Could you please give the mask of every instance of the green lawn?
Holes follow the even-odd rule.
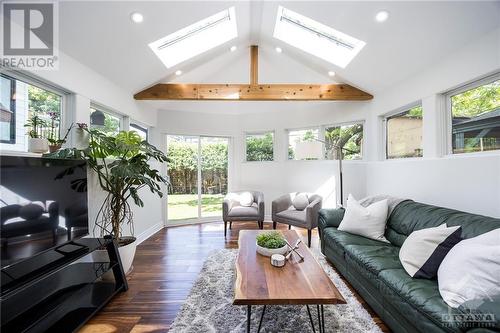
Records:
[[[168,220],[173,220],[192,219],[198,217],[198,196],[195,194],[170,194],[168,197]],[[224,196],[223,194],[213,194],[215,195],[202,194],[202,217],[221,216],[222,214],[222,204]]]

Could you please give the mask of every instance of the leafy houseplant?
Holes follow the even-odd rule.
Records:
[[[134,242],[134,250],[131,259],[135,253],[135,237],[123,237],[123,226],[128,225],[130,229],[130,234],[133,235],[133,216],[130,204],[131,199],[138,206],[143,207],[144,203],[138,191],[145,187],[160,197],[164,196],[160,185],[168,185],[168,180],[161,175],[159,171],[150,166],[150,162],[155,161],[162,163],[167,161],[167,157],[162,152],[152,145],[142,140],[135,131],[123,131],[115,136],[107,135],[98,130],[93,130],[79,125],[79,129],[87,133],[89,137],[89,145],[86,149],[70,148],[62,149],[53,154],[49,154],[50,157],[69,158],[76,158],[85,160],[90,168],[95,172],[99,184],[106,196],[98,211],[94,229],[99,228],[101,236],[110,235],[117,240],[119,246],[123,247]],[[125,271],[129,270],[125,263],[126,259],[122,257]]]
[[[43,138],[43,129],[47,126],[47,122],[41,117],[37,113],[33,113],[29,119],[28,117],[27,123],[23,126],[29,128],[27,135],[29,136],[28,143],[28,151],[36,153],[45,153],[48,149],[48,142],[46,138]]]
[[[62,144],[64,144],[65,143],[70,132],[74,125],[74,124],[71,125],[66,132],[65,136],[61,139],[59,136],[59,132],[57,129],[59,122],[59,114],[55,112],[50,112],[49,115],[51,119],[50,124],[50,129],[48,137],[49,147],[49,152],[52,153],[56,151],[61,148]]]
[[[256,238],[257,252],[265,256],[270,256],[273,254],[285,254],[287,251],[287,244],[284,237],[280,232],[276,231],[267,232],[259,233]]]

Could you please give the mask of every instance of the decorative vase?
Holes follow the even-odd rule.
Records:
[[[49,152],[51,153],[55,152],[60,149],[62,145],[60,144],[56,144],[52,145],[49,145]]]
[[[48,151],[49,147],[48,140],[44,138],[29,138],[28,141],[28,151],[34,153],[44,153]]]
[[[257,253],[267,257],[271,257],[274,254],[278,254],[285,255],[288,249],[288,246],[286,245],[280,248],[272,249],[267,248],[259,246],[260,245],[256,244],[256,249]]]
[[[75,137],[74,135],[75,141],[75,148],[80,149],[86,149],[89,145],[89,134],[82,129],[78,128],[75,132]]]

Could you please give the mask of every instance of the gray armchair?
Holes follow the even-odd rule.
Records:
[[[236,192],[228,193],[224,199],[223,204],[224,235],[226,238],[227,230],[227,224],[229,221],[231,229],[233,221],[257,221],[259,228],[263,230],[264,212],[264,196],[262,192],[254,191],[238,191]],[[253,198],[253,202],[251,206],[242,206],[239,201],[240,195],[245,192],[248,192],[252,194]]]
[[[273,229],[276,229],[277,223],[289,224],[289,227],[294,226],[308,229],[308,245],[310,248],[312,230],[318,226],[318,213],[322,206],[322,197],[316,194],[308,194],[309,205],[303,210],[296,210],[293,205],[293,200],[298,193],[296,192],[281,196],[272,202],[272,211]]]

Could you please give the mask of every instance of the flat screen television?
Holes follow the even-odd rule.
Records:
[[[87,162],[78,160],[15,156],[0,156],[0,206],[1,268],[7,267],[42,252],[88,234]]]

